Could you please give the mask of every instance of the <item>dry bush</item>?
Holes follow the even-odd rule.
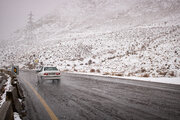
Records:
[[[104,72],[106,73],[103,73],[103,75],[112,75],[108,72]]]
[[[149,77],[150,75],[146,73],[142,75],[140,76],[142,77]]]
[[[128,73],[127,77],[128,76],[133,76],[133,73]]]
[[[76,61],[76,59],[74,58],[72,59],[70,60],[72,61]]]
[[[100,61],[103,62],[105,62],[105,60]]]
[[[116,50],[110,50],[112,51],[108,51],[108,53],[112,54],[116,53]]]
[[[73,70],[76,72],[78,72],[78,70],[76,69]]]
[[[108,60],[116,58],[115,57],[114,55],[113,57],[109,57],[107,58]]]
[[[91,58],[95,59],[97,56],[95,55]]]
[[[115,75],[115,72],[112,72],[111,75]]]
[[[95,72],[95,69],[91,69],[90,72]]]
[[[175,77],[174,71],[172,71],[168,74],[172,77]]]
[[[141,71],[142,73],[147,71],[146,70],[145,68],[141,68]]]
[[[95,71],[98,73],[100,73],[100,70],[98,69]]]
[[[164,76],[168,73],[166,72],[160,71],[159,74],[160,75]]]
[[[80,58],[77,60],[82,61],[84,60],[84,58]]]
[[[116,73],[115,76],[123,76],[123,73]]]
[[[90,59],[88,62],[89,66],[90,65],[92,64],[92,60]]]

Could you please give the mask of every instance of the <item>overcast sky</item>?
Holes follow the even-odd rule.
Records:
[[[27,21],[28,15],[30,12],[31,10],[34,15],[34,19],[36,20],[39,18],[52,11],[57,7],[60,2],[60,0],[0,0],[0,39],[8,37],[8,35],[16,30],[16,29],[21,28],[25,25]]]

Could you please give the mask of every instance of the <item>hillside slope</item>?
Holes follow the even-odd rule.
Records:
[[[39,64],[48,65],[57,65],[61,70],[85,72],[99,72],[102,74],[107,74],[123,76],[141,76],[145,77],[152,76],[156,77],[161,76],[171,77],[180,76],[180,2],[177,0],[150,0],[136,0],[132,2],[123,0],[71,0],[71,2],[67,2],[62,0],[62,4],[55,10],[46,16],[35,22],[33,28],[33,33],[36,38],[32,41],[27,41],[26,37],[28,30],[26,27],[17,31],[12,35],[10,40],[1,45],[0,54],[1,58],[2,58],[0,62],[1,66],[10,64],[12,61],[24,68],[33,64],[34,60],[39,60]]]

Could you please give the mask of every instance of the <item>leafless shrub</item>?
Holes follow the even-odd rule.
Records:
[[[106,61],[104,60],[101,61],[102,63]]]
[[[116,76],[123,76],[123,73],[118,73],[116,74],[114,75]]]
[[[83,61],[84,59],[85,58],[80,58],[77,60]]]
[[[175,77],[174,71],[172,71],[168,74],[172,77]]]
[[[40,65],[43,65],[43,62],[40,62]]]
[[[131,76],[131,74],[129,72],[127,76]]]
[[[70,60],[72,61],[76,61],[76,59],[74,58],[72,59]]]
[[[167,73],[168,72],[161,71],[160,70],[159,75],[165,76]]]
[[[94,59],[98,56],[94,55],[93,58]]]
[[[92,60],[90,59],[88,62],[89,66],[90,65],[92,64]]]
[[[146,73],[141,76],[142,77],[149,77],[150,75]]]
[[[108,60],[116,58],[115,57],[114,55],[113,57],[109,57],[107,58]]]
[[[108,51],[108,53],[112,54],[116,53],[116,50],[110,50],[112,51]]]
[[[98,69],[95,71],[98,73],[100,73],[100,70]]]
[[[145,68],[141,68],[141,71],[142,73],[147,71],[146,70]]]
[[[113,75],[117,74],[117,72],[112,72],[111,75]]]
[[[109,72],[105,72],[105,73],[102,74],[104,75],[110,75],[110,73]]]
[[[91,69],[90,72],[95,72],[95,69]]]

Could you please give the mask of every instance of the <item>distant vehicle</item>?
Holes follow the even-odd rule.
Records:
[[[55,67],[42,67],[41,70],[37,70],[36,72],[37,72],[38,83],[39,81],[40,80],[60,80],[60,71]]]

